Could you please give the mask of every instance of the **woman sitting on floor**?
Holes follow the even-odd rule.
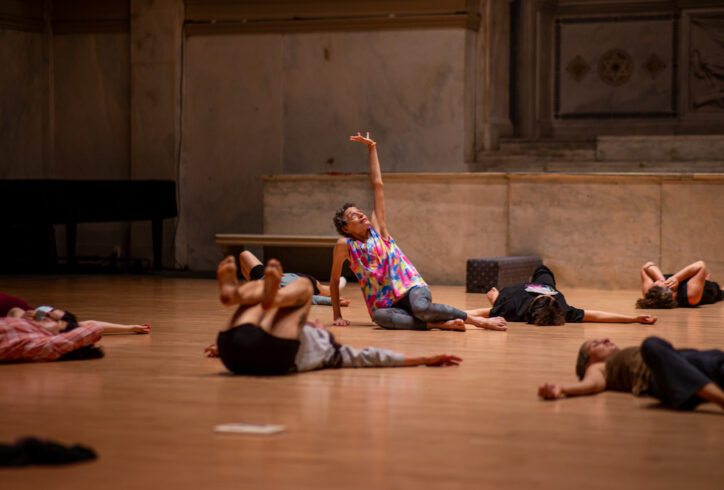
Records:
[[[642,292],[644,297],[637,300],[636,307],[642,309],[659,308],[692,307],[700,305],[712,304],[724,300],[724,291],[720,287],[718,283],[710,281],[711,277],[706,268],[706,264],[701,260],[691,264],[674,274],[663,275],[659,267],[652,262],[648,262],[642,266],[640,273],[642,285]]]
[[[494,287],[486,294],[491,307],[472,310],[471,314],[485,317],[492,316],[503,316],[507,321],[518,322],[525,322],[539,326],[562,325],[566,323],[597,322],[654,324],[658,318],[647,315],[626,315],[601,311],[579,309],[568,305],[563,294],[556,289],[556,282],[552,271],[544,265],[540,265],[534,272],[530,283],[524,283],[504,288],[501,292]]]
[[[466,323],[482,328],[497,330],[506,330],[505,320],[501,318],[483,318],[446,305],[432,303],[431,291],[419,273],[391,237],[386,226],[385,203],[381,170],[375,142],[369,138],[369,133],[364,137],[359,133],[349,139],[365,144],[369,151],[370,177],[374,203],[374,208],[370,219],[352,203],[345,203],[334,216],[334,223],[337,230],[344,238],[340,238],[334,248],[332,272],[330,282],[333,312],[333,325],[346,326],[350,323],[341,316],[338,282],[344,262],[348,261],[360,284],[370,316],[374,322],[384,328],[426,330],[435,328],[450,330],[464,331]]]
[[[567,396],[589,395],[608,390],[630,392],[637,396],[648,395],[655,397],[671,408],[689,411],[705,401],[714,402],[724,409],[724,352],[717,350],[674,349],[670,343],[658,337],[649,337],[638,347],[619,348],[608,339],[586,341],[581,346],[576,363],[576,373],[580,381],[570,385],[544,384],[539,387],[538,394],[543,398],[552,400]]]
[[[232,256],[221,262],[217,270],[221,302],[225,305],[240,305],[232,317],[226,330],[219,332],[216,343],[205,350],[210,357],[218,356],[226,367],[235,374],[263,375],[279,375],[325,368],[358,367],[382,367],[428,365],[433,366],[448,366],[460,364],[461,358],[449,355],[408,358],[392,351],[369,347],[359,350],[336,343],[333,336],[317,322],[310,324],[306,320],[310,309],[313,290],[311,281],[306,278],[299,278],[283,289],[279,288],[283,271],[278,261],[270,260],[265,268],[263,280],[251,281],[240,286],[236,280],[236,267]]]

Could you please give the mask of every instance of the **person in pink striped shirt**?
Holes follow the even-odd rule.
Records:
[[[0,317],[0,362],[41,361],[52,361],[62,359],[85,359],[103,357],[103,351],[93,345],[101,339],[103,333],[149,333],[150,326],[120,325],[90,320],[78,322],[73,314],[65,311],[48,307],[23,312],[19,310],[9,312],[12,316]]]

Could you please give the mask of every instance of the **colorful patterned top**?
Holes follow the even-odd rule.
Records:
[[[351,238],[347,238],[351,270],[354,272],[359,282],[371,317],[376,309],[389,307],[414,287],[422,287],[427,285],[416,269],[406,257],[390,236],[388,240],[383,240],[374,228],[369,227],[370,235],[366,242]]]

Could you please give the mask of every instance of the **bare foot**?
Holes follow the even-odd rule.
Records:
[[[222,260],[217,268],[217,277],[219,286],[221,303],[228,306],[234,303],[238,296],[238,286],[236,265],[233,257],[229,256]]]
[[[482,328],[494,330],[503,331],[507,330],[506,321],[503,317],[484,318],[484,317],[468,315],[467,322],[479,328]]]
[[[207,357],[218,357],[219,355],[217,346],[215,343],[208,346],[204,349],[204,351]]]
[[[264,288],[263,297],[261,303],[263,310],[269,310],[273,306],[276,295],[280,287],[282,274],[283,272],[281,265],[276,259],[270,259],[267,263],[264,274]]]
[[[499,293],[500,292],[496,289],[498,288],[492,287],[486,294],[486,295],[491,306],[493,306],[498,297]]]
[[[443,330],[462,331],[466,331],[465,322],[461,319],[454,319],[444,322],[431,322],[427,324],[428,329],[435,328]]]

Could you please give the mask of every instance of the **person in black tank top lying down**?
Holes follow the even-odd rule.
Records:
[[[594,310],[584,310],[570,306],[561,292],[557,290],[555,278],[552,271],[546,265],[541,265],[534,271],[530,282],[507,287],[500,291],[493,287],[486,295],[492,308],[482,308],[475,310],[468,310],[470,314],[485,317],[501,316],[508,322],[524,322],[539,326],[563,325],[567,323],[596,322],[654,324],[658,318],[647,315],[627,315]]]
[[[711,304],[724,300],[724,292],[716,282],[710,281],[712,275],[708,272],[704,261],[697,261],[687,266],[674,274],[663,274],[658,266],[652,262],[648,262],[642,266],[640,273],[642,285],[643,298],[637,300],[636,307],[644,309],[655,308],[695,307],[701,305]]]
[[[714,402],[724,409],[724,352],[718,349],[702,351],[693,349],[675,349],[669,342],[657,337],[649,337],[638,346],[621,349],[608,339],[588,340],[581,345],[576,363],[576,373],[580,381],[567,385],[545,383],[538,388],[538,396],[548,400],[554,400],[566,396],[591,395],[607,390],[629,392],[637,396],[649,395],[658,399],[668,407],[680,410],[690,410],[705,402]]]
[[[237,282],[237,270],[234,259],[230,255],[219,264],[217,271],[221,303],[227,306],[239,305],[225,329],[219,332],[216,343],[206,348],[208,357],[219,357],[227,369],[235,374],[260,375],[280,375],[325,368],[358,367],[387,367],[424,365],[433,366],[451,366],[459,364],[463,359],[445,354],[426,357],[410,357],[384,349],[369,347],[358,349],[338,344],[331,333],[317,321],[307,319],[314,292],[312,278],[300,277],[280,290],[283,271],[280,263],[273,259],[268,262],[262,280],[253,280],[241,285]]]

